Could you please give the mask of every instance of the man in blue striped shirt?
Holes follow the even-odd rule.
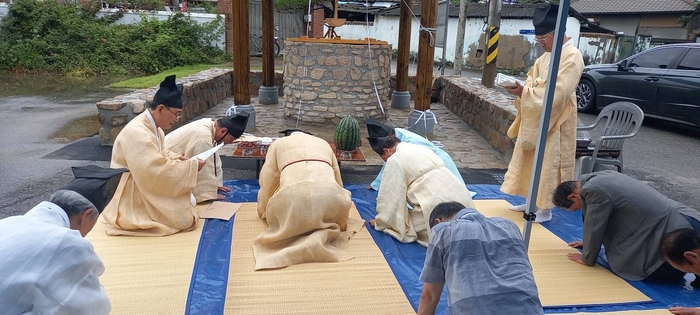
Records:
[[[522,239],[519,228],[512,221],[502,218],[487,218],[474,209],[465,208],[462,204],[455,202],[439,203],[431,213],[429,222],[432,229],[424,266],[420,279],[424,284],[418,310],[419,315],[434,314],[445,283],[448,288],[448,314],[520,314],[525,315],[544,314],[539,297],[532,270]]]

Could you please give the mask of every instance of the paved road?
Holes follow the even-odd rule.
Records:
[[[700,194],[697,189],[700,185],[700,160],[698,156],[700,152],[700,129],[676,125],[659,120],[647,118],[636,137],[624,141],[624,173],[640,180],[648,182],[651,186],[673,199],[696,209],[700,209]],[[596,116],[587,114],[579,114],[579,120],[585,124],[592,124]]]

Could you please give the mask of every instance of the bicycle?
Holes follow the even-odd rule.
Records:
[[[252,42],[256,52],[261,54],[262,52],[262,36],[260,35],[255,34],[251,32],[250,35],[251,42]],[[274,38],[274,42],[275,56],[279,56],[281,49],[281,48],[278,42],[279,38],[279,37],[275,36]]]

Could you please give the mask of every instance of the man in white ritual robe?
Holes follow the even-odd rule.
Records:
[[[183,85],[175,83],[175,75],[166,78],[162,83],[149,108],[129,122],[119,134],[115,140],[112,153],[111,168],[128,168],[131,172],[123,176],[112,201],[105,210],[103,216],[108,225],[105,232],[110,235],[159,236],[171,235],[183,231],[190,231],[196,227],[197,217],[194,206],[196,202],[192,193],[196,185],[198,171],[203,168],[205,161],[189,159],[164,148],[164,129],[169,129],[181,117],[182,105],[181,97]]]
[[[394,136],[404,143],[411,143],[425,147],[436,153],[443,161],[448,169],[465,185],[464,181],[456,165],[448,153],[438,147],[428,139],[406,129],[400,128],[393,128],[377,120],[370,117],[365,118],[369,137],[383,137]],[[378,191],[381,182],[381,178],[383,174],[385,165],[383,165],[378,175],[369,187]],[[472,197],[476,194],[471,192],[470,192]]]
[[[372,147],[386,162],[385,168],[377,198],[377,214],[374,220],[370,222],[376,230],[381,231],[404,243],[416,242],[427,247],[430,231],[428,220],[433,209],[439,203],[452,201],[461,203],[467,207],[474,208],[471,197],[465,185],[447,168],[442,160],[431,150],[415,144],[401,142],[397,137],[370,137],[369,140]],[[409,211],[408,206],[414,208]]]
[[[99,213],[112,196],[121,176],[125,169],[105,169],[95,166],[73,167],[75,179],[65,187],[55,192],[48,201],[42,202],[21,216],[15,216],[0,220],[0,314],[49,314],[94,315],[109,314],[111,307],[109,299],[99,280],[105,269],[104,265],[93,249],[91,243],[84,238],[96,223]]]
[[[345,250],[353,231],[348,231],[348,218],[352,203],[349,190],[344,189],[337,160],[328,142],[322,139],[300,131],[286,130],[288,136],[275,140],[269,147],[259,180],[260,186],[257,209],[258,215],[268,223],[268,229],[256,237],[253,244],[253,249],[256,261],[255,270],[277,268],[309,262],[339,262],[354,258]]]
[[[206,151],[220,144],[230,144],[243,134],[249,117],[248,113],[243,112],[236,115],[219,119],[205,118],[191,122],[169,133],[165,138],[165,149],[181,155],[190,157]],[[220,156],[218,151],[207,159],[204,167],[198,174],[196,186],[193,193],[197,203],[212,200],[220,200],[225,198],[218,191],[229,192],[230,188],[223,186],[223,170]]]
[[[515,106],[517,110],[516,118],[506,134],[511,138],[517,138],[512,158],[500,190],[506,193],[528,197],[530,190],[531,173],[534,167],[535,150],[539,133],[541,113],[547,82],[557,16],[558,6],[549,4],[535,10],[533,21],[535,27],[536,39],[546,52],[538,58],[530,71],[524,85],[517,84],[516,88],[506,89],[509,93],[516,95]],[[538,193],[536,204],[539,209],[536,213],[536,222],[546,222],[552,219],[551,210],[554,206],[551,197],[558,184],[574,179],[577,115],[577,109],[575,91],[584,67],[582,56],[572,39],[565,36],[555,88],[550,120]],[[525,211],[525,204],[510,208],[515,211]]]

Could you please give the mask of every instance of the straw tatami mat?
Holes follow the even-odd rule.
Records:
[[[256,215],[256,203],[249,203],[240,208],[236,215],[234,223],[230,270],[229,274],[225,314],[375,314],[415,314],[382,254],[364,227],[350,239],[348,250],[355,258],[345,262],[335,263],[308,263],[275,270],[254,271],[255,262],[252,247],[253,240],[258,234],[266,229],[266,223]],[[350,216],[359,219],[358,211],[353,207]]]
[[[566,256],[567,253],[577,253],[576,249],[571,248],[561,239],[539,224],[534,222],[529,247],[529,256],[532,266],[541,301],[544,306],[584,305],[650,301],[648,297],[608,270],[598,265],[593,267],[585,266],[569,260]],[[522,213],[509,210],[510,204],[504,200],[478,200],[474,201],[477,210],[487,216],[497,216],[509,219],[516,223],[522,229],[524,223]]]
[[[104,263],[106,271],[100,278],[100,282],[104,286],[111,301],[113,315],[154,314],[184,314],[191,276],[204,220],[199,221],[195,230],[162,237],[107,236],[105,232],[105,223],[100,219],[93,230],[87,237],[92,243],[96,252]]]

